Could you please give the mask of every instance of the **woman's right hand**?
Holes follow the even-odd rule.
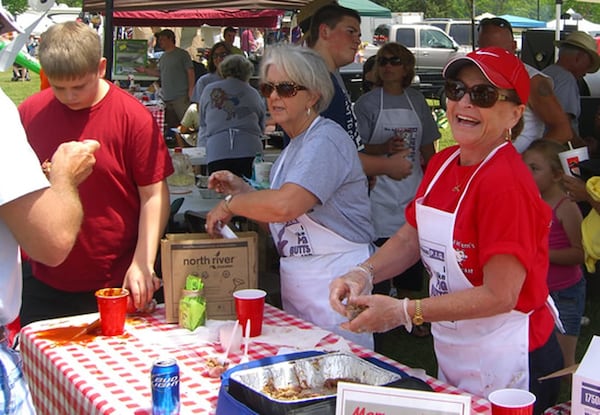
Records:
[[[208,181],[208,188],[217,191],[215,192],[234,195],[248,192],[252,190],[251,186],[248,184],[240,177],[227,170],[220,170],[211,174]]]
[[[370,294],[373,287],[369,273],[364,269],[360,267],[355,267],[342,276],[335,279],[329,284],[330,293],[329,300],[332,307],[335,311],[344,316],[348,315],[346,307],[349,300],[362,294]]]

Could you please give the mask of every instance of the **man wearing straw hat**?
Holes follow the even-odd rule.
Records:
[[[570,119],[573,130],[576,134],[579,131],[578,122],[581,111],[580,102],[580,95],[577,81],[587,73],[595,73],[600,67],[600,57],[597,52],[596,42],[587,32],[576,31],[568,35],[566,39],[554,42],[559,49],[559,54],[558,61],[554,64],[546,68],[543,72],[551,77],[554,82],[554,91],[564,110]]]

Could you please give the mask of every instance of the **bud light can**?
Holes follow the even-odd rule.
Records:
[[[180,406],[179,381],[179,368],[175,358],[167,358],[165,359],[157,359],[153,364],[151,371],[152,397],[152,415],[175,415],[179,414]]]

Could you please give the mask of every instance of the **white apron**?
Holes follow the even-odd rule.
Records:
[[[448,321],[432,323],[432,331],[435,341],[435,351],[438,363],[438,378],[473,394],[486,398],[490,392],[503,388],[529,389],[529,356],[528,349],[529,319],[528,314],[514,310],[507,313],[489,317],[457,321]],[[416,201],[416,214],[422,260],[430,274],[430,295],[435,296],[465,290],[473,287],[462,271],[457,260],[457,254],[453,247],[453,232],[457,213],[473,178],[482,166],[488,162],[505,143],[493,150],[475,171],[467,183],[454,212],[450,213],[423,205],[423,196]],[[460,154],[458,149],[441,167],[425,191],[426,196],[447,166]]]
[[[369,144],[379,144],[384,143],[391,137],[395,135],[403,138],[410,149],[409,158],[413,165],[411,175],[401,180],[396,180],[384,175],[378,176],[376,184],[370,193],[372,218],[375,230],[376,239],[381,238],[387,238],[394,234],[405,222],[405,208],[414,196],[423,176],[420,159],[420,152],[423,130],[422,124],[406,91],[402,94],[407,100],[411,109],[383,109],[383,89],[380,88],[380,110]]]
[[[280,252],[280,272],[282,304],[285,311],[311,322],[323,328],[334,332],[347,339],[371,349],[374,347],[372,335],[368,333],[358,334],[341,329],[339,325],[348,320],[331,308],[329,301],[329,285],[331,281],[347,272],[350,268],[370,257],[369,245],[349,241],[314,221],[308,215],[304,214],[299,217],[286,223],[270,223],[269,227],[274,241]],[[278,167],[271,179],[271,183],[275,182],[284,163],[287,152],[283,151],[280,157]]]

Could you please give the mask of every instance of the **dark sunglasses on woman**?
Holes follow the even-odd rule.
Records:
[[[293,82],[282,82],[277,84],[268,82],[269,83],[263,83],[259,86],[259,90],[262,96],[267,98],[271,96],[272,92],[275,90],[278,96],[282,98],[287,98],[292,97],[296,95],[298,91],[303,90],[307,90],[307,88],[303,86],[297,84]]]
[[[402,65],[402,61],[401,58],[397,57],[381,57],[377,59],[377,64],[380,66],[385,66],[389,63],[393,66],[397,66]]]
[[[482,108],[490,108],[498,101],[509,100],[509,96],[500,93],[498,89],[494,86],[489,84],[478,84],[468,88],[463,82],[454,80],[446,80],[445,85],[445,91],[447,99],[454,101],[458,101],[468,94],[470,98],[471,103],[476,106]]]

